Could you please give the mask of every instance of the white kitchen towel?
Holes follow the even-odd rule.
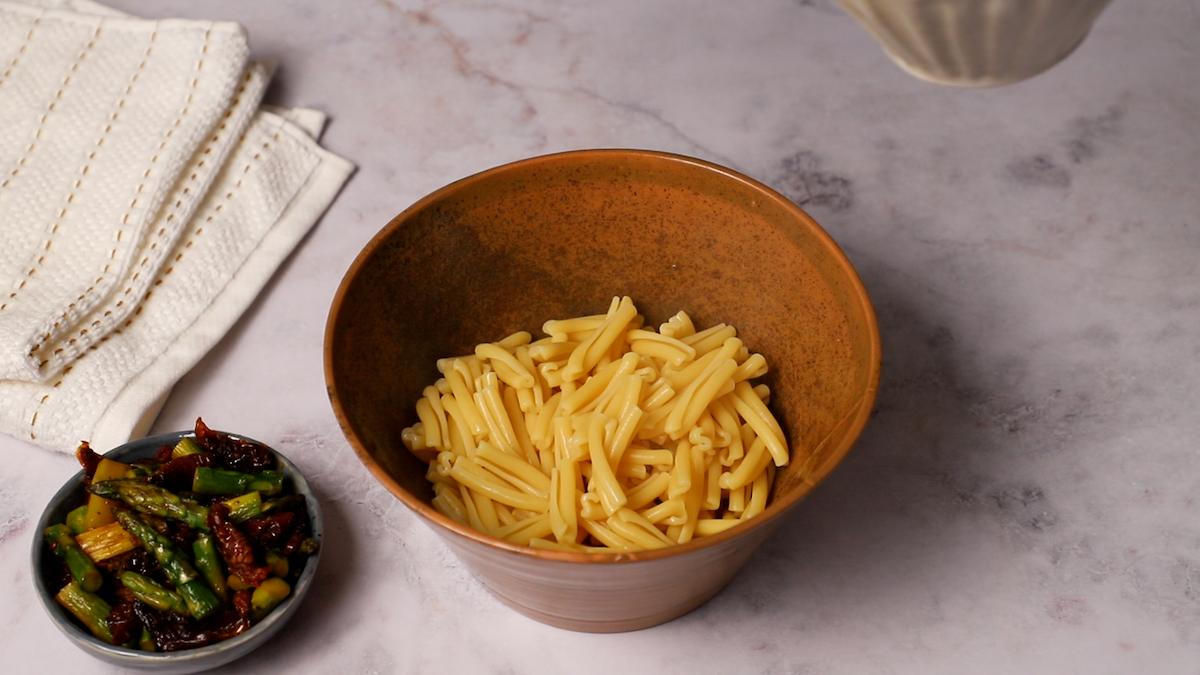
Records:
[[[80,320],[121,288],[134,272],[153,223],[168,236],[182,228],[212,173],[198,172],[194,187],[165,204],[197,150],[221,122],[246,69],[248,49],[244,33],[237,24],[182,21],[145,21],[121,17],[102,17],[6,2],[0,4],[0,75],[0,301],[0,379],[44,380],[70,357],[45,362],[44,353],[85,345],[107,332],[103,327],[79,327]],[[169,223],[154,223],[165,205],[178,213]]]
[[[83,438],[104,449],[145,431],[173,384],[219,340],[267,282],[273,272],[331,202],[354,168],[315,142],[324,118],[314,111],[255,111],[268,78],[263,68],[246,64],[246,38],[236,24],[170,20],[142,22],[83,0],[36,0],[38,7],[0,1],[0,121],[23,126],[17,131],[0,126],[0,177],[14,180],[0,191],[0,243],[2,260],[0,301],[9,300],[0,317],[0,430],[49,448],[68,452]],[[47,68],[61,72],[60,83],[32,122],[11,109],[34,110],[46,99],[33,74]],[[51,203],[57,198],[65,207],[36,214],[13,214],[7,201]],[[120,45],[103,41],[108,36],[124,36],[126,44],[141,44],[138,58],[123,57]],[[136,116],[129,107],[142,92],[159,91]],[[86,66],[88,96],[76,99],[79,74]],[[21,259],[48,239],[50,255]],[[84,274],[63,262],[98,262]],[[155,54],[190,54],[192,58],[166,59]],[[64,43],[78,48],[64,62]],[[81,26],[87,41],[78,46]]]
[[[71,321],[63,323],[62,329],[35,344],[32,358],[43,379],[54,375],[127,318],[156,279],[174,245],[178,240],[220,168],[224,163],[256,111],[268,79],[264,68],[256,63],[248,67],[229,106],[203,144],[191,157],[158,212],[151,220],[139,244],[135,247],[123,274],[113,275],[114,284],[109,292],[95,292],[96,301],[89,306],[79,308]]]

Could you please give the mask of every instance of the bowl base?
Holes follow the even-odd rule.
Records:
[[[883,44],[880,45],[885,54],[897,65],[908,74],[921,80],[935,84],[963,88],[985,88],[1002,86],[1026,80],[1045,72],[1064,60],[1074,52],[1086,39],[1089,32],[1085,32],[1078,40],[1060,54],[1046,63],[1019,73],[1000,76],[949,76],[923,68],[906,60]]]
[[[608,620],[599,620],[562,616],[541,611],[519,603],[481,581],[485,589],[500,602],[521,614],[540,623],[575,632],[594,633],[616,633],[638,631],[672,621],[700,607],[714,597],[729,584],[732,576],[715,588],[687,601],[680,605],[646,616]]]

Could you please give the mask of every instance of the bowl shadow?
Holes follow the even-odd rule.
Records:
[[[968,376],[959,365],[970,350],[938,315],[942,308],[916,280],[851,249],[850,253],[875,305],[884,349],[880,386],[872,416],[855,447],[826,481],[785,517],[776,533],[765,543],[730,585],[706,605],[675,623],[682,629],[695,624],[728,626],[732,617],[755,615],[765,611],[798,629],[877,614],[899,602],[915,602],[929,568],[970,576],[975,572],[957,564],[948,566],[945,557],[963,554],[962,524],[980,512],[1007,506],[992,486],[1007,481],[1002,438],[979,412],[994,399],[988,384]]]
[[[314,484],[309,483],[321,506],[323,525],[321,548],[321,564],[304,603],[289,621],[273,638],[250,654],[211,672],[218,673],[244,672],[250,670],[273,672],[279,669],[279,664],[303,662],[305,652],[328,648],[330,617],[340,605],[353,595],[352,581],[359,577],[357,570],[359,566],[355,553],[355,529],[342,503],[331,498]]]

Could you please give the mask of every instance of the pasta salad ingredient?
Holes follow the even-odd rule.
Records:
[[[289,493],[283,472],[277,470],[276,455],[265,446],[209,429],[198,418],[194,435],[160,449],[152,460],[126,464],[100,457],[84,442],[75,454],[84,470],[87,502],[69,513],[66,524],[53,524],[43,532],[47,547],[60,559],[44,571],[64,584],[54,598],[90,633],[105,642],[142,649],[170,651],[206,645],[244,632],[288,597],[309,556],[316,551],[304,496]]]
[[[732,325],[720,324],[699,330],[682,310],[655,330],[647,328],[630,297],[613,298],[607,313],[545,322],[541,340],[521,331],[498,341],[477,345],[473,354],[437,360],[440,375],[416,403],[417,422],[401,432],[404,445],[429,465],[427,476],[434,488],[433,506],[449,518],[512,543],[550,549],[591,552],[624,552],[659,548],[718,533],[760,514],[766,507],[775,470],[790,461],[786,435],[768,408],[768,386],[750,383],[768,372],[766,358],[747,349]]]

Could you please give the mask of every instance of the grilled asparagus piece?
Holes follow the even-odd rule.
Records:
[[[213,537],[208,533],[200,533],[193,542],[193,550],[195,565],[216,595],[223,601],[228,598],[228,591],[222,566]]]
[[[159,585],[152,580],[134,571],[127,570],[119,573],[118,577],[122,584],[131,591],[137,599],[159,610],[170,611],[180,614],[188,614],[188,608],[182,597],[177,593]]]
[[[280,471],[266,470],[256,474],[251,474],[209,467],[198,467],[195,472],[192,489],[196,494],[221,495],[234,495],[256,490],[263,495],[271,496],[281,492],[283,487],[283,475]]]
[[[135,479],[120,479],[92,483],[89,489],[93,494],[110,499],[117,499],[141,513],[146,513],[183,522],[192,528],[207,529],[208,508],[183,499],[166,489]]]
[[[212,613],[220,604],[215,594],[199,579],[198,574],[185,555],[176,549],[172,542],[158,533],[130,512],[122,511],[117,514],[117,519],[126,530],[142,543],[143,547],[153,554],[161,567],[184,600],[191,615],[197,619],[202,619]]]
[[[182,437],[172,449],[172,458],[177,458],[202,452],[202,449],[196,441],[190,437]]]
[[[58,556],[64,560],[74,581],[78,584],[83,591],[94,592],[99,589],[103,581],[101,574],[95,564],[79,546],[72,536],[69,528],[61,523],[46,528],[44,535],[52,551]]]
[[[77,535],[87,530],[86,520],[87,518],[87,508],[86,504],[73,510],[68,513],[65,522],[73,535]]]
[[[225,504],[229,506],[230,512],[230,518],[235,522],[242,522],[263,514],[263,503],[261,498],[261,494],[257,491],[252,491],[243,495],[225,500]]]
[[[114,641],[106,619],[111,611],[111,606],[100,597],[84,590],[74,580],[62,588],[55,597],[56,601],[73,615],[96,637],[109,643]]]

